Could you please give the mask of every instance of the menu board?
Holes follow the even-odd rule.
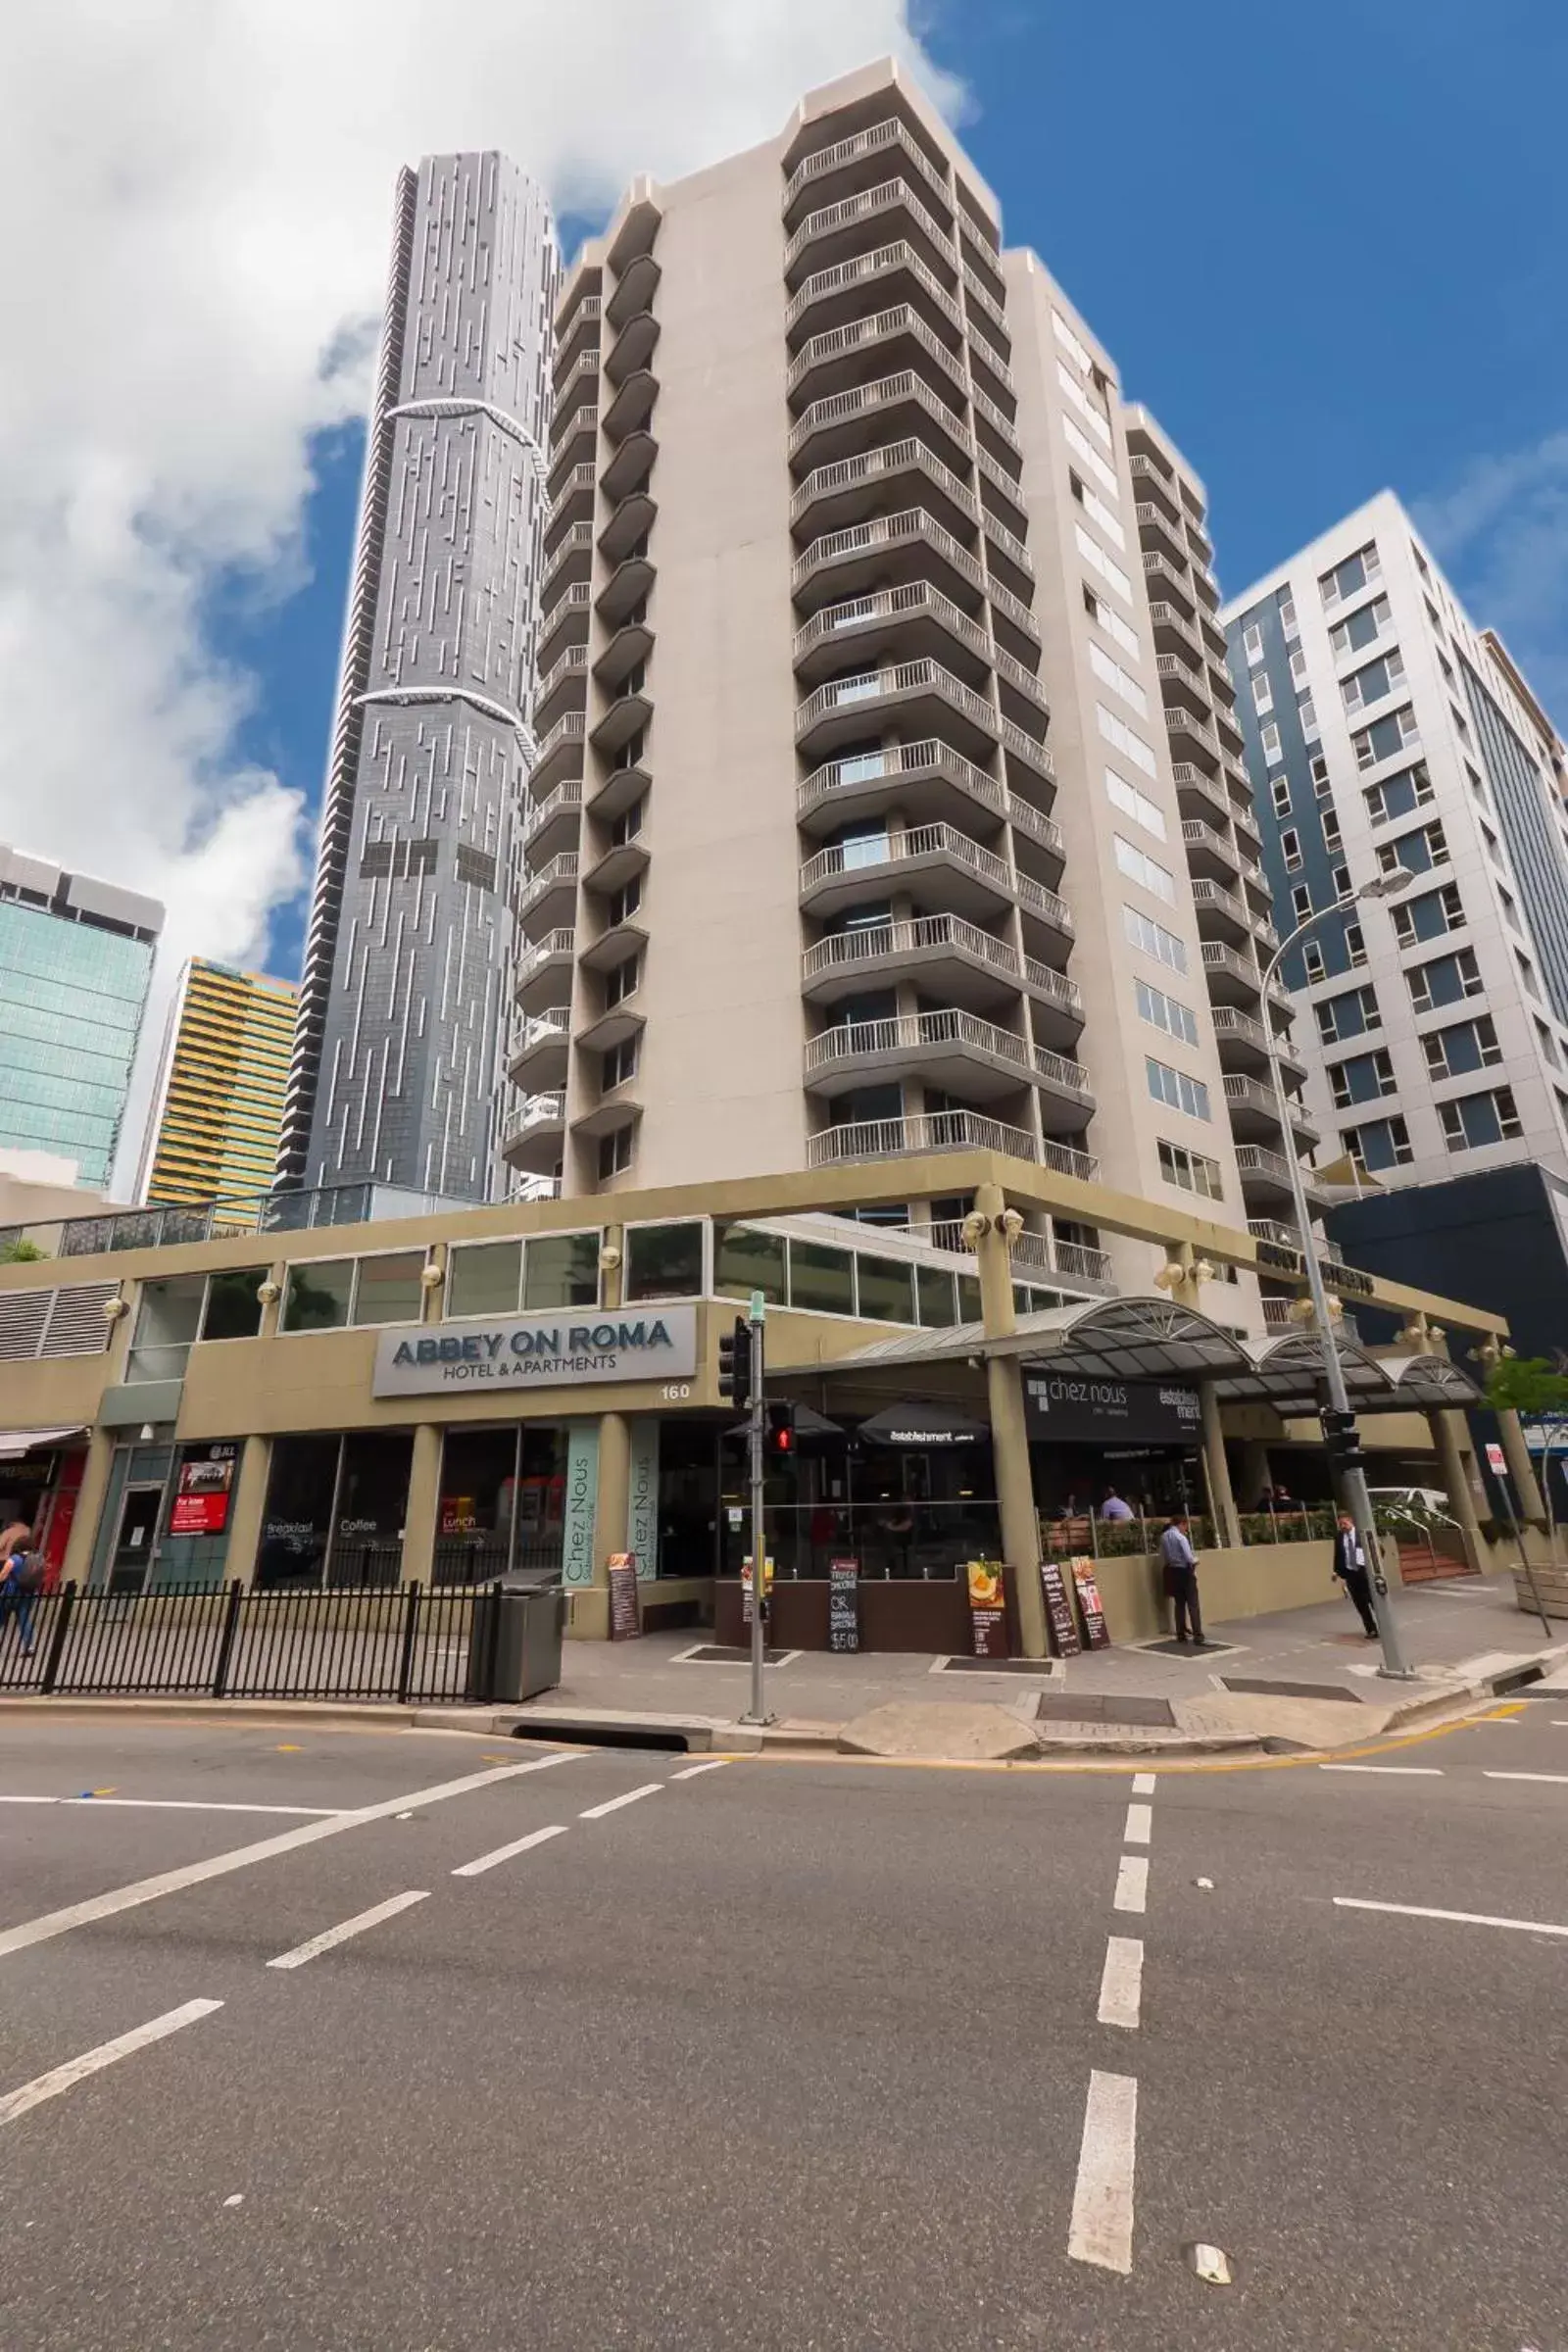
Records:
[[[981,1560],[966,1562],[966,1577],[970,1608],[973,1655],[979,1658],[1004,1658],[1008,1655],[1004,1609],[1004,1571],[1001,1563]]]
[[[608,1564],[611,1639],[615,1641],[637,1638],[641,1632],[635,1556],[629,1552],[610,1555]]]
[[[1084,1622],[1086,1643],[1091,1650],[1109,1645],[1109,1638],[1092,1557],[1073,1557],[1069,1563]]]
[[[850,1652],[858,1650],[859,1640],[858,1591],[858,1562],[857,1558],[840,1558],[829,1562],[828,1622],[828,1646],[830,1651]]]
[[[1039,1566],[1047,1617],[1055,1655],[1063,1658],[1081,1653],[1082,1645],[1076,1618],[1059,1563],[1054,1560],[1043,1560]]]

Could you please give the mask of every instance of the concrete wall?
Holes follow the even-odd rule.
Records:
[[[1341,1596],[1343,1589],[1332,1576],[1330,1544],[1319,1542],[1204,1550],[1200,1554],[1199,1585],[1204,1626],[1313,1605]],[[1112,1643],[1131,1644],[1154,1639],[1171,1631],[1170,1605],[1162,1597],[1158,1561],[1132,1555],[1099,1560],[1096,1571]],[[1348,1626],[1354,1622],[1350,1604],[1347,1601]]]

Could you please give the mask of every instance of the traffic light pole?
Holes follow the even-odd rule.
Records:
[[[764,1345],[763,1303],[760,1295],[754,1295],[749,1320],[751,1341],[750,1453],[752,1592],[751,1652],[751,1703],[741,1722],[761,1728],[772,1720],[766,1710],[764,1689],[766,1631],[766,1561],[764,1513],[764,1463],[766,1433],[766,1408],[763,1396]]]

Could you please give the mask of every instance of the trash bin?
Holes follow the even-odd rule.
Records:
[[[466,1696],[474,1702],[515,1703],[560,1686],[566,1600],[564,1588],[551,1571],[511,1571],[475,1594],[466,1679]]]

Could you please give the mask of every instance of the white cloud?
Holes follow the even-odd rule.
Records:
[[[799,92],[888,51],[913,64],[943,103],[959,94],[925,62],[903,0],[53,0],[49,8],[10,11],[0,40],[0,164],[10,329],[0,398],[0,836],[165,900],[170,941],[145,1037],[155,1045],[179,956],[197,950],[239,960],[261,954],[269,910],[297,888],[311,857],[298,799],[233,753],[250,682],[220,667],[203,638],[203,609],[217,579],[237,569],[281,594],[297,580],[312,437],[363,406],[367,324],[379,310],[395,170],[428,151],[498,145],[540,173],[562,209],[604,206],[636,170],[668,177],[777,131]]]
[[[1480,624],[1496,628],[1540,698],[1561,725],[1568,719],[1568,430],[1559,430],[1523,449],[1475,461],[1448,489],[1415,502],[1412,513]]]

